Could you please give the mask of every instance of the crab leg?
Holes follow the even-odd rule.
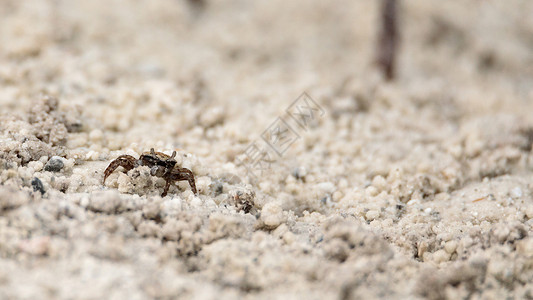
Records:
[[[164,189],[163,194],[162,192],[161,197],[165,197],[166,196],[171,183],[171,180],[169,179],[167,179]]]
[[[187,180],[194,194],[197,194],[197,190],[196,188],[194,176],[191,170],[190,170],[186,168],[177,168],[173,170],[172,177],[171,176],[172,181],[178,181]]]
[[[126,173],[127,172],[135,167],[136,159],[133,157],[129,155],[121,155],[116,159],[111,162],[104,172],[104,176],[103,183],[104,185],[108,176],[120,166],[124,168]]]

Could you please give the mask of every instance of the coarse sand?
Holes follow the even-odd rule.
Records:
[[[396,80],[385,82],[375,64],[379,1],[109,0],[0,0],[0,299],[376,299],[533,299],[533,2],[528,0],[400,1],[399,20],[401,40]],[[145,165],[123,173],[120,167],[102,184],[103,172],[112,160],[125,153],[137,158],[151,148],[167,154],[177,151],[177,164],[194,172],[198,195],[193,194],[187,181],[176,182],[164,197],[160,197],[166,182]]]

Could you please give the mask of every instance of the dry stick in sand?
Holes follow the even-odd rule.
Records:
[[[395,76],[395,60],[397,49],[398,40],[397,19],[397,0],[382,0],[381,15],[381,27],[380,29],[377,53],[377,62],[387,80],[393,80]]]
[[[207,1],[205,0],[188,0],[188,2],[192,9],[193,9],[198,13],[204,10],[207,4]]]

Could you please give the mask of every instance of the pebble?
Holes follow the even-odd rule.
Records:
[[[61,157],[57,156],[53,156],[46,164],[44,167],[44,171],[59,172],[64,166],[64,164]]]
[[[449,254],[453,254],[457,248],[458,245],[456,241],[449,241],[445,243],[444,247],[445,251]]]
[[[40,179],[36,177],[34,177],[31,182],[32,186],[34,191],[38,191],[42,193],[40,194],[44,194],[45,192],[44,187]]]
[[[335,185],[331,182],[322,182],[317,184],[317,188],[324,193],[331,194],[335,191]]]
[[[261,218],[265,225],[269,227],[273,227],[274,228],[278,226],[284,221],[283,218],[283,212],[282,208],[280,204],[275,202],[268,202],[262,209],[261,214]]]
[[[85,155],[85,160],[94,160],[92,161],[98,160],[99,156],[99,153],[95,151],[91,150]]]
[[[366,194],[369,196],[376,196],[378,193],[378,189],[377,191],[376,187],[372,186],[368,186],[365,190]]]
[[[38,172],[42,170],[44,166],[44,164],[42,162],[38,161],[32,161],[28,163],[28,167],[31,167],[34,171]]]
[[[211,186],[212,181],[210,180],[212,179],[207,176],[201,176],[196,179],[196,186],[198,191],[201,192],[208,191],[210,186]]]
[[[367,221],[368,219],[369,221],[374,220],[380,217],[380,212],[376,210],[369,210],[366,214],[365,216]]]
[[[333,193],[332,198],[334,202],[338,202],[343,198],[344,194],[342,192],[338,191],[337,191]]]
[[[380,175],[378,175],[374,177],[372,181],[372,186],[379,190],[385,190],[387,187],[387,183],[384,177]]]
[[[305,167],[298,167],[294,169],[292,173],[293,177],[299,180],[301,179],[305,179],[306,174],[307,176],[307,171]]]

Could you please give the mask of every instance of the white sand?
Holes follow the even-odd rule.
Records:
[[[0,11],[0,299],[163,299],[176,298],[389,299],[496,299],[533,297],[533,196],[531,146],[533,142],[533,2],[525,0],[504,1],[402,1],[402,45],[397,82],[385,84],[373,65],[377,10],[374,1],[207,1],[204,8],[192,6],[186,1],[94,1],[1,0]],[[195,197],[186,181],[177,183],[162,199],[163,179],[151,176],[147,166],[112,174],[103,187],[103,170],[120,154],[138,155],[152,148],[169,154],[176,149],[178,165],[193,170],[199,195]],[[288,122],[299,138],[280,156],[270,150],[271,164],[254,178],[245,169],[253,165],[253,146],[266,147],[261,136],[279,117]],[[314,120],[302,129],[287,114],[288,107],[305,91],[324,111],[315,110]]]

